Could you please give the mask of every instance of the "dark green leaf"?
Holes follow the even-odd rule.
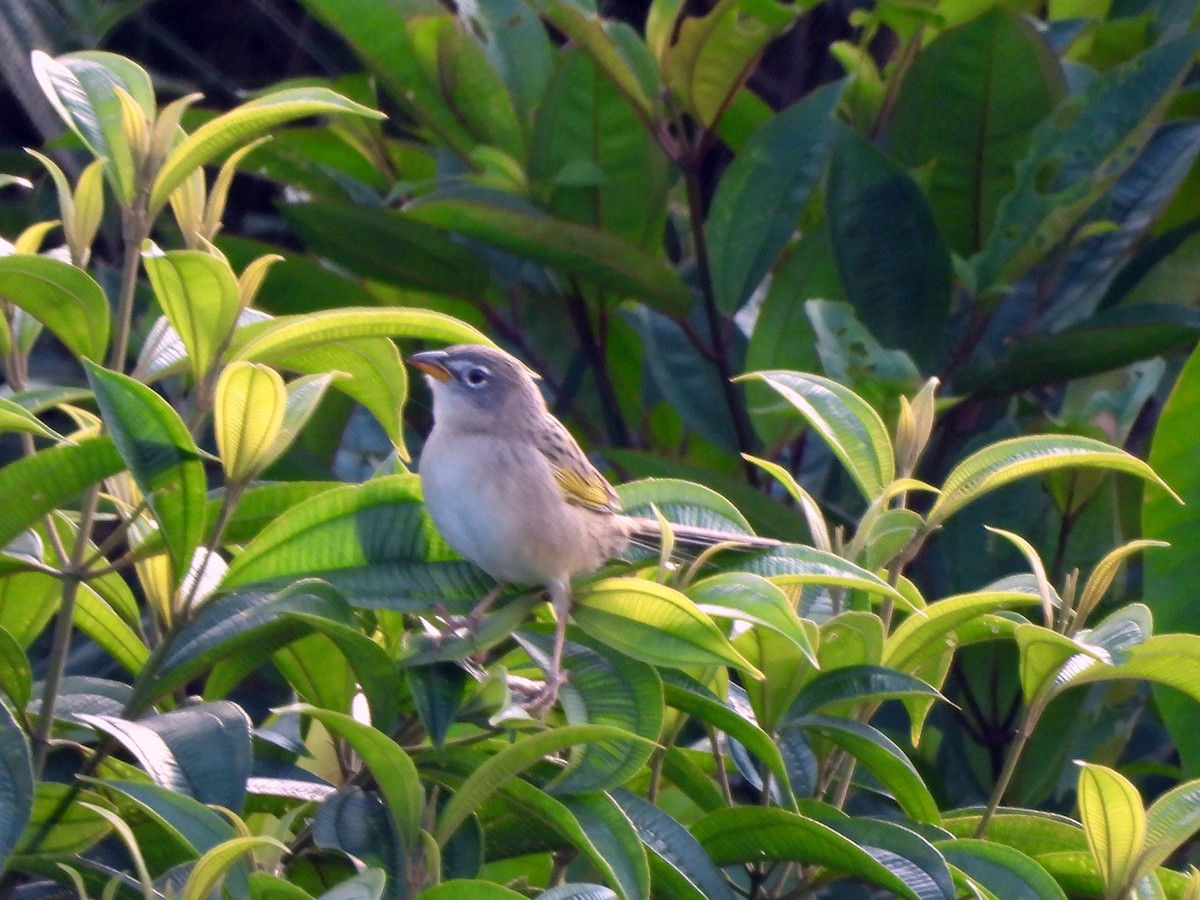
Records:
[[[48,257],[14,254],[0,258],[0,295],[26,311],[52,331],[78,358],[102,359],[108,344],[110,312],[107,299],[102,289],[86,272],[69,264]]]
[[[858,135],[844,127],[838,129],[830,170],[826,205],[831,237],[842,285],[860,320],[885,347],[907,351],[925,371],[937,364],[950,311],[951,263],[928,204],[908,174]]]
[[[997,897],[1027,897],[1031,900],[1067,900],[1062,889],[1043,867],[1027,854],[1005,845],[974,839],[960,839],[953,841],[938,841],[935,845],[949,863]]]
[[[1066,98],[1034,132],[1029,151],[1017,168],[1016,186],[999,206],[995,226],[982,251],[973,259],[975,287],[981,294],[1000,288],[1026,271],[1034,263],[1047,255],[1136,158],[1152,135],[1200,46],[1200,33],[1193,33],[1155,46],[1133,60],[1104,73],[1081,92]]]
[[[1014,165],[1024,156],[1032,130],[1066,92],[1061,67],[1043,38],[1022,18],[997,8],[943,34],[923,49],[912,66],[905,72],[888,136],[890,151],[910,170],[933,162],[928,200],[949,248],[963,257],[979,250],[990,230],[1000,201],[1015,185]]]
[[[89,364],[88,373],[102,416],[136,483],[147,499],[162,530],[173,562],[176,582],[181,580],[191,565],[194,552],[203,540],[206,479],[199,452],[184,422],[166,400],[146,386],[124,375]]]
[[[713,285],[719,307],[730,316],[744,303],[773,266],[796,228],[801,213],[825,168],[834,136],[833,111],[838,102],[841,86],[837,84],[820,89],[772,118],[754,134],[721,177],[705,225]]]
[[[34,781],[31,755],[28,740],[6,705],[0,704],[0,866],[6,861],[16,846],[31,817],[34,804]]]

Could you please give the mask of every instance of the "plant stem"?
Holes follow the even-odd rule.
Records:
[[[623,417],[601,345],[597,338],[586,303],[578,287],[573,284],[567,298],[568,310],[589,365],[595,377],[603,416],[610,441],[618,446],[624,447],[630,445],[630,435]]]
[[[32,738],[34,745],[34,777],[40,779],[48,756],[55,708],[69,653],[75,608],[82,577],[78,567],[86,553],[100,494],[99,485],[92,485],[84,499],[75,545],[72,554],[70,570],[65,578],[48,659],[48,670],[44,682],[37,726]]]
[[[117,330],[111,346],[108,364],[111,369],[123,372],[132,325],[133,306],[136,290],[137,275],[140,262],[141,246],[148,236],[147,216],[143,200],[139,198],[132,207],[126,208],[122,215],[122,231],[124,250],[117,314]]]
[[[1044,700],[1036,700],[1027,707],[1018,727],[1001,772],[975,834],[976,839],[985,839],[987,830],[996,813],[1013,776],[1020,757],[1046,705]]]
[[[743,454],[753,452],[754,444],[748,414],[740,394],[732,381],[733,374],[728,356],[728,347],[715,295],[706,239],[704,232],[700,182],[694,161],[684,166],[685,184],[704,311],[707,322],[713,358],[721,383],[724,400],[729,412],[739,450]],[[759,469],[748,461],[744,461],[743,465],[749,484],[756,485],[759,481]]]

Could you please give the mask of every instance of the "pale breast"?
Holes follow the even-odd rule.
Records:
[[[544,457],[533,446],[489,436],[448,432],[435,428],[422,453],[420,468],[427,507],[440,534],[459,553],[498,580],[521,584],[543,584],[595,569],[625,546],[625,531],[618,517],[566,504]]]

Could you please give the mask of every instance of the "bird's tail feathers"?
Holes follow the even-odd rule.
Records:
[[[669,527],[675,546],[697,550],[703,550],[727,543],[731,549],[750,550],[764,549],[781,546],[781,541],[738,532],[670,523],[665,523]],[[661,548],[664,538],[664,524],[653,518],[628,517],[630,528],[630,543],[636,546],[655,551]]]

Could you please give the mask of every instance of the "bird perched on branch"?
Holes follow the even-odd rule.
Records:
[[[434,423],[419,460],[425,503],[437,530],[454,550],[499,582],[468,617],[476,623],[505,584],[544,585],[556,616],[556,630],[546,686],[533,704],[542,710],[552,705],[565,678],[560,666],[571,599],[571,577],[598,569],[632,543],[654,543],[662,537],[660,522],[621,514],[616,492],[589,460],[569,432],[549,410],[530,372],[515,358],[499,349],[483,345],[459,345],[415,354],[407,361],[426,374],[432,393]],[[672,529],[678,542],[710,546],[725,542],[749,547],[775,546],[778,542],[708,529],[679,526]]]

